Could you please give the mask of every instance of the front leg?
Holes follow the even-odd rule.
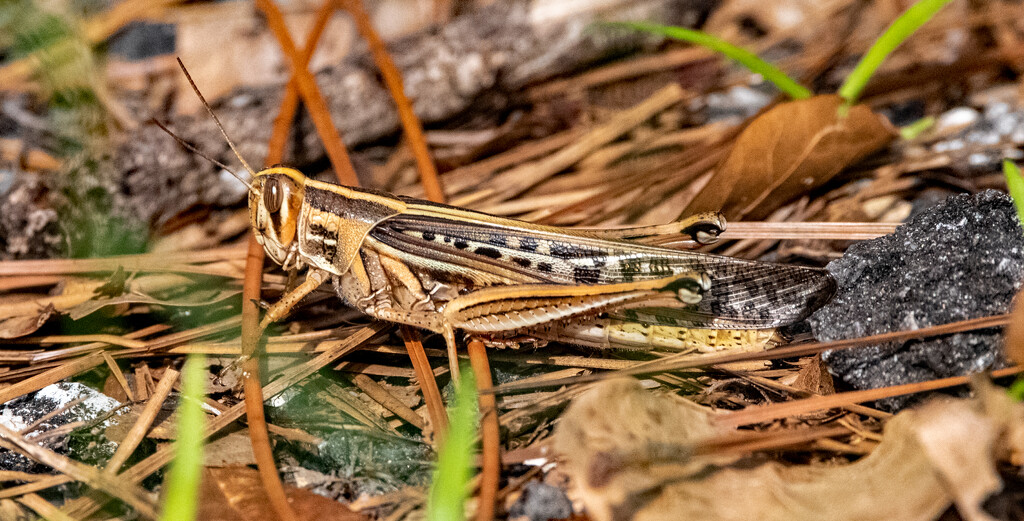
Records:
[[[272,323],[278,321],[289,313],[291,309],[301,301],[306,296],[318,288],[328,278],[325,272],[311,268],[307,273],[305,280],[298,286],[284,296],[268,309],[260,323],[257,336],[261,337],[266,328]]]
[[[287,315],[290,310],[306,296],[317,288],[326,280],[328,275],[324,272],[310,268],[303,283],[290,291],[274,304],[268,308],[257,329],[256,338],[260,339],[268,326]],[[219,379],[241,368],[251,355],[243,353],[242,357],[222,370],[218,376]]]

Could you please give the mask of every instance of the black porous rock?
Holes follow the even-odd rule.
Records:
[[[509,519],[522,519],[532,521],[546,521],[567,519],[572,516],[572,505],[564,491],[556,487],[536,481],[526,483],[522,494],[519,498],[509,509]]]
[[[912,330],[968,319],[1007,313],[1024,277],[1024,236],[1011,199],[1002,192],[990,190],[974,195],[956,195],[917,216],[890,235],[852,245],[842,257],[826,266],[840,286],[836,297],[809,319],[815,337],[824,342],[904,330]],[[1003,337],[997,328],[828,352],[822,355],[834,377],[857,389],[868,389],[973,373],[1006,365],[1000,351]],[[911,398],[903,397],[876,403],[879,407],[893,411],[908,404]]]

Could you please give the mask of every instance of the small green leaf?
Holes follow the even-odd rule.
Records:
[[[910,140],[914,139],[922,133],[933,127],[936,121],[934,117],[929,116],[920,119],[908,125],[903,127],[899,130],[901,137],[905,140]]]
[[[1008,159],[1004,159],[1003,164],[1003,169],[1006,180],[1009,193],[1015,204],[1020,221],[1024,224],[1024,179],[1019,168],[1015,163]]]
[[[203,436],[205,428],[205,414],[202,409],[202,404],[205,394],[205,383],[207,374],[205,356],[200,354],[191,354],[188,358],[182,373],[182,393],[178,413],[177,435],[174,458],[165,484],[166,492],[163,511],[161,517],[162,521],[192,521],[196,519],[198,508],[198,494],[203,463]]]
[[[773,65],[763,60],[752,52],[729,43],[722,39],[704,32],[673,26],[668,26],[645,22],[613,22],[605,25],[623,27],[693,43],[704,47],[721,54],[739,63],[751,71],[760,75],[766,80],[774,84],[778,89],[794,99],[805,99],[813,95],[811,91],[798,83]]]
[[[462,379],[455,399],[455,403],[450,412],[450,426],[447,438],[439,453],[438,462],[430,489],[428,499],[426,520],[431,521],[456,521],[465,519],[465,503],[469,493],[468,484],[471,477],[477,427],[477,397],[475,389],[475,379],[471,369],[466,365],[462,370]]]
[[[1024,400],[1024,377],[1018,377],[1007,391],[1010,396],[1015,400],[1019,402]]]
[[[850,105],[855,104],[867,83],[889,54],[928,21],[943,7],[952,0],[921,0],[908,9],[890,25],[882,36],[877,39],[852,72],[845,80],[838,93]]]

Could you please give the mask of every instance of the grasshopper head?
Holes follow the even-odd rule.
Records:
[[[251,189],[249,193],[249,205],[251,222],[257,241],[262,245],[269,256],[286,269],[297,268],[301,266],[296,239],[305,183],[305,176],[297,170],[283,167],[274,167],[257,172],[251,183]]]

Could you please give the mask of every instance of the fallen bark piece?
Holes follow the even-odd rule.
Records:
[[[630,49],[639,49],[658,38],[627,32],[587,29],[592,22],[647,18],[664,23],[682,23],[690,11],[669,0],[634,2],[615,0],[595,12],[562,12],[543,3],[502,2],[459,16],[443,27],[410,35],[389,44],[389,51],[404,80],[404,90],[423,124],[439,124],[482,105],[498,110],[513,103],[523,85],[565,73]],[[180,146],[155,125],[144,125],[122,138],[111,161],[114,178],[119,179],[128,207],[143,220],[160,226],[177,214],[197,206],[238,204],[244,197],[244,187]],[[372,60],[364,53],[354,53],[339,63],[316,72],[315,77],[328,104],[334,124],[350,148],[392,135],[399,129],[399,114]],[[212,104],[243,156],[254,165],[263,165],[274,117],[281,100],[281,86],[242,87]],[[214,122],[205,113],[171,116],[166,126],[211,156],[232,165],[235,160]],[[325,152],[308,115],[302,113],[296,123],[285,161],[291,165],[309,165],[323,158]]]
[[[674,396],[645,392],[635,380],[604,382],[571,403],[554,434],[554,448],[563,460],[589,516],[596,520],[668,521],[678,519],[720,521],[757,519],[765,521],[934,520],[953,504],[967,521],[992,520],[981,505],[1003,486],[996,469],[997,459],[1020,453],[1023,448],[1024,406],[1011,400],[1005,391],[983,381],[976,387],[977,399],[937,399],[916,410],[902,412],[887,422],[882,443],[869,455],[854,463],[840,466],[759,464],[753,459],[700,454],[694,450],[736,433],[715,426],[714,413]]]

